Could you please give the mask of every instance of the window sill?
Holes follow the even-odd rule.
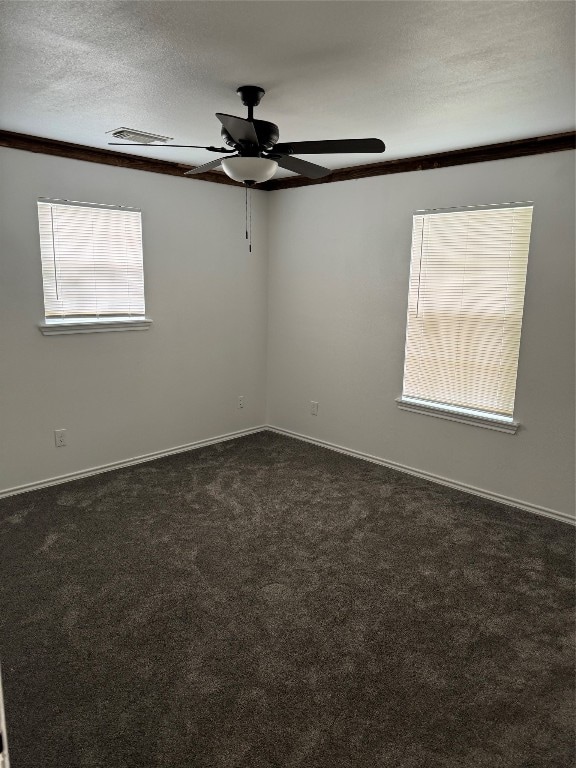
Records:
[[[55,335],[120,331],[146,330],[152,325],[152,320],[148,318],[133,320],[116,319],[111,320],[77,321],[69,321],[42,323],[38,326],[43,335]]]
[[[519,427],[519,423],[514,421],[506,422],[496,419],[492,419],[488,417],[484,417],[462,414],[440,408],[441,407],[428,406],[411,402],[403,399],[400,397],[396,399],[397,404],[400,409],[435,417],[441,418],[512,434],[516,433]]]

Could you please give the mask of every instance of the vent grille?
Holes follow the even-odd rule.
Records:
[[[148,144],[156,143],[156,142],[165,144],[166,143],[173,140],[174,138],[128,128],[123,127],[107,132],[107,133],[118,139],[132,142]]]

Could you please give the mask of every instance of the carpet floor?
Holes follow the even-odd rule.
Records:
[[[574,765],[573,529],[568,526],[270,432],[263,433],[0,500],[0,643],[12,768],[458,768],[567,768]]]

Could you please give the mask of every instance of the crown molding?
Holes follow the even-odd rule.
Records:
[[[328,176],[318,179],[309,179],[299,176],[271,180],[258,187],[270,191],[343,181],[392,174],[435,169],[459,165],[498,160],[576,149],[576,131],[546,136],[529,138],[476,147],[460,149],[439,153],[344,168],[335,170]]]
[[[244,186],[234,181],[224,174],[210,171],[193,177],[183,176],[186,171],[192,170],[194,166],[123,153],[105,149],[91,147],[50,139],[5,131],[0,131],[0,146],[72,159],[169,175],[187,179],[211,182],[236,186]]]
[[[298,176],[270,180],[258,186],[258,190],[271,191],[399,173],[436,169],[446,167],[576,149],[576,131],[517,140],[482,146],[338,169],[334,170],[329,176],[318,179],[308,179]],[[212,171],[189,177],[182,176],[186,171],[191,170],[193,166],[123,153],[6,131],[0,131],[0,146],[32,152],[180,177],[192,180],[237,186],[243,186],[222,173]]]

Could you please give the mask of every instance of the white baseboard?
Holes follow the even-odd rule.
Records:
[[[0,747],[0,768],[10,768],[10,764],[8,750],[8,743],[5,712],[4,703],[2,683],[1,666],[0,668],[0,734],[2,741],[2,747]]]
[[[566,523],[576,525],[576,519],[568,514],[477,488],[473,486],[377,457],[372,455],[271,425],[262,425],[245,430],[240,430],[165,450],[159,451],[120,461],[7,489],[0,492],[1,498],[39,489],[130,466],[175,454],[188,451],[264,431],[269,431],[307,442],[374,463],[484,498]]]
[[[494,501],[566,523],[576,525],[576,518],[564,513],[477,488],[473,486],[387,460],[325,441],[309,437],[305,435],[269,425],[266,429],[280,434],[327,448],[331,450],[368,461],[424,479]]]
[[[256,433],[268,429],[264,424],[253,428],[233,432],[175,447],[170,449],[153,452],[129,459],[115,462],[51,478],[36,482],[10,488],[0,491],[0,498],[6,497],[63,483],[145,462],[171,455],[196,449]]]

